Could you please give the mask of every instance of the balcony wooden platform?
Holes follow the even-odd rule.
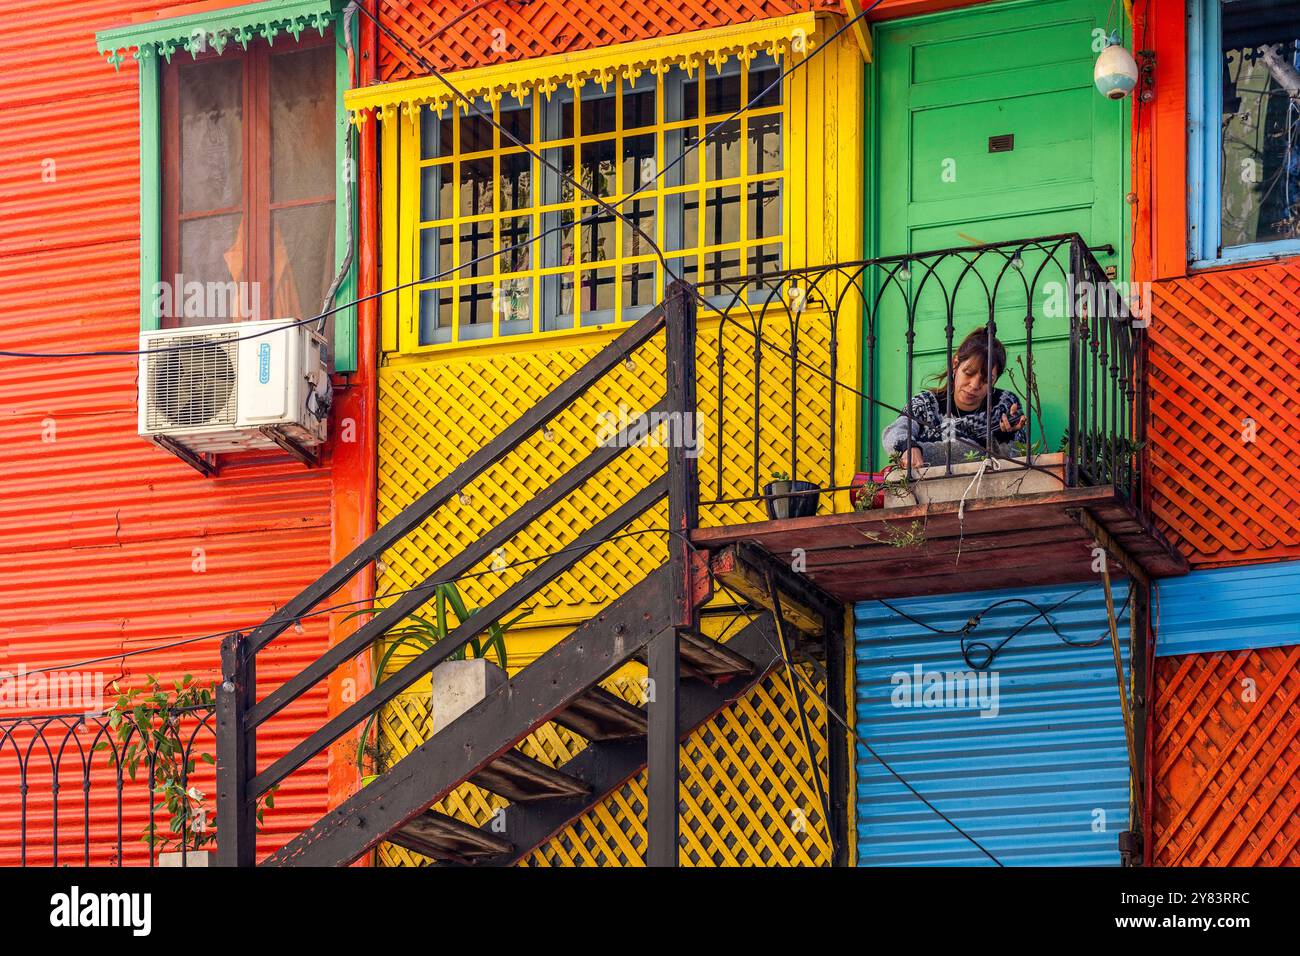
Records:
[[[1111,573],[1162,578],[1187,574],[1188,561],[1155,530],[1143,522],[1126,499],[1111,486],[1070,488],[1038,494],[968,499],[960,521],[957,502],[950,502],[699,529],[692,534],[693,543],[714,553],[740,543],[759,547],[789,567],[802,548],[808,578],[826,593],[844,602],[1015,587],[1034,587],[1083,581],[1095,576],[1093,569],[1095,541],[1100,537],[1109,554]]]

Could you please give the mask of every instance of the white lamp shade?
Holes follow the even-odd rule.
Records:
[[[1094,70],[1094,81],[1099,91],[1109,99],[1122,99],[1131,93],[1136,86],[1138,77],[1138,67],[1133,57],[1122,44],[1111,44],[1098,57]]]

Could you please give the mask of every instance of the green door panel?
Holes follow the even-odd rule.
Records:
[[[1108,28],[1109,0],[1024,0],[975,6],[955,13],[881,24],[875,30],[875,60],[869,80],[868,121],[874,158],[866,219],[871,254],[885,256],[1076,232],[1091,245],[1124,248],[1128,105],[1104,99],[1092,85],[1095,31]],[[878,399],[898,408],[947,362],[948,310],[932,280],[915,306],[913,361],[907,362],[908,312],[898,295],[887,292],[876,317],[875,381]],[[1033,422],[1034,437],[1050,452],[1057,449],[1068,415],[1068,327],[1064,316],[1049,317],[1048,294],[1061,295],[1065,279],[1057,270],[1050,285],[1040,278],[1033,308],[1032,354],[1043,418]],[[1022,275],[1008,275],[997,290],[994,319],[1009,356],[1009,372],[998,381],[1025,399],[1026,302]],[[953,349],[970,330],[988,320],[988,295],[970,275],[955,296]],[[864,410],[864,449],[875,447],[880,462],[879,432],[895,413],[874,406]],[[963,266],[954,260],[936,273],[951,288]],[[993,151],[990,139],[1012,137],[1011,149]],[[1124,268],[1118,257],[1097,252],[1100,263]],[[980,275],[994,281],[993,261],[986,260]],[[1043,262],[1026,260],[1025,276]],[[906,281],[915,296],[920,275]]]

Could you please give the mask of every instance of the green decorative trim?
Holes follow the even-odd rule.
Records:
[[[287,32],[297,40],[306,29],[315,29],[322,35],[337,15],[334,0],[264,0],[229,8],[144,22],[96,32],[98,50],[118,70],[128,54],[137,61],[155,60],[160,56],[169,62],[178,49],[188,52],[193,57],[209,48],[220,54],[231,41],[246,49],[249,42],[261,38],[273,44],[275,36]]]
[[[336,121],[336,177],[335,268],[339,268],[347,255],[348,231],[348,216],[352,215],[351,232],[353,240],[353,253],[350,267],[335,295],[332,306],[353,301],[357,293],[357,267],[361,237],[358,231],[359,223],[356,214],[359,207],[360,185],[358,181],[354,141],[354,157],[350,166],[347,157],[347,142],[355,133],[349,114],[343,105],[343,94],[352,83],[346,50],[337,44],[335,80],[337,96]],[[334,365],[337,372],[349,372],[357,370],[357,308],[353,305],[334,314]]]
[[[307,23],[322,33],[339,13],[333,0],[268,0],[203,15],[194,15],[97,33],[101,53],[133,34],[141,44],[135,56],[139,66],[140,139],[140,326],[142,331],[158,330],[161,320],[154,314],[155,286],[162,278],[162,222],[161,61],[154,53],[166,29],[188,37],[201,21],[210,33],[230,29],[227,22],[260,10],[269,29],[256,35],[269,41],[279,27],[299,38],[303,29],[291,30],[287,24],[307,22],[297,18],[323,14],[325,18]],[[357,194],[355,159],[351,170],[346,167],[347,137],[355,135],[349,114],[343,107],[343,93],[351,86],[347,50],[335,43],[336,73],[336,268],[343,263],[347,250],[348,193]],[[334,314],[334,365],[337,372],[352,372],[357,370],[356,308],[351,306]],[[335,296],[335,304],[352,301],[356,296],[358,235],[354,201],[353,218],[354,253],[350,269]],[[139,49],[150,50],[141,57]],[[125,58],[118,57],[115,67]]]
[[[139,62],[140,144],[140,200],[141,230],[140,237],[141,331],[152,331],[161,327],[161,319],[155,312],[155,287],[160,278],[162,263],[162,247],[161,226],[162,209],[161,70],[157,57],[149,57]]]

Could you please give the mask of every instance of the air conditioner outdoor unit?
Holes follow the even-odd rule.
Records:
[[[295,325],[283,319],[144,332],[140,336],[138,432],[153,441],[201,455],[280,446],[308,451],[325,440],[330,387],[327,342],[310,324]]]

